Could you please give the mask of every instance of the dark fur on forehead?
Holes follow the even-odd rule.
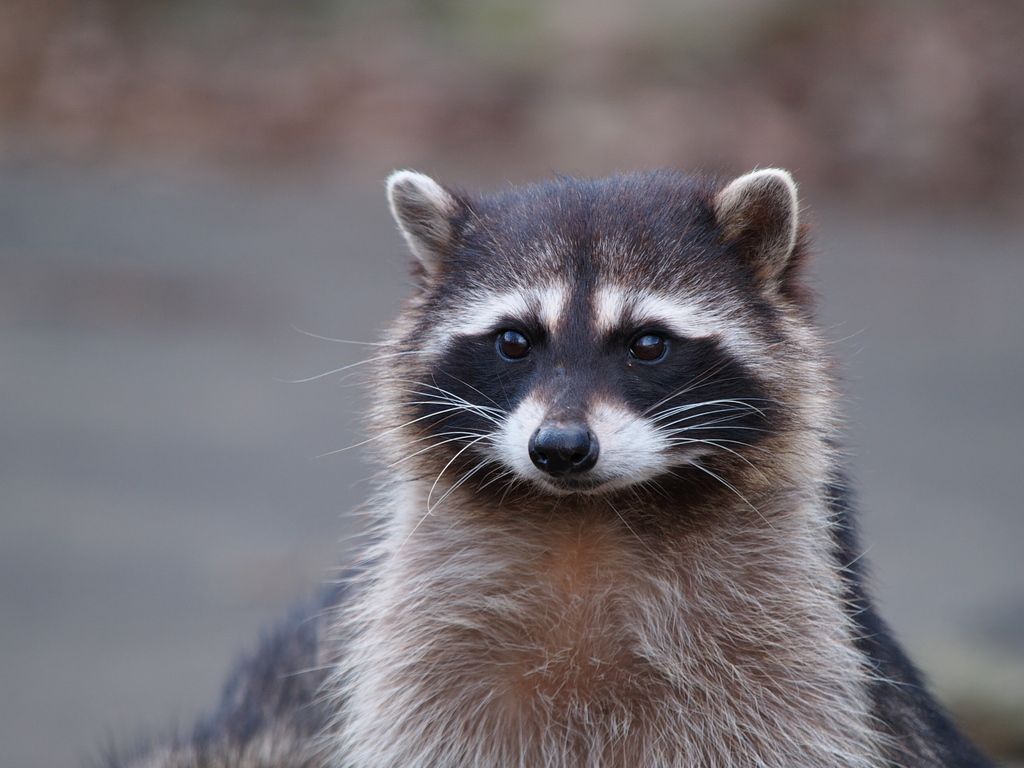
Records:
[[[717,197],[728,185],[720,178],[663,170],[594,180],[559,177],[549,182],[478,197],[452,193],[459,206],[447,220],[451,237],[440,252],[436,285],[445,293],[484,284],[489,288],[538,286],[558,276],[573,283],[600,281],[669,291],[681,285],[724,284],[756,294],[767,287],[756,253],[757,226],[736,237],[716,218]],[[778,260],[771,277],[780,294],[803,306],[808,299],[798,279],[806,250],[801,236],[790,254]]]
[[[586,180],[562,177],[550,182],[517,190],[511,190],[474,202],[474,231],[468,232],[464,244],[475,252],[478,248],[499,260],[502,266],[557,268],[575,275],[596,266],[613,274],[621,272],[636,279],[635,270],[660,269],[668,254],[664,251],[686,239],[714,240],[708,228],[715,226],[709,203],[717,185],[704,178],[665,171],[619,176],[598,180]],[[610,254],[601,246],[613,243],[623,248]],[[645,256],[662,264],[641,264]],[[522,256],[533,257],[523,264]]]

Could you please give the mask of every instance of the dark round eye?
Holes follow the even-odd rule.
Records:
[[[654,362],[659,360],[665,356],[668,346],[667,340],[663,337],[656,334],[649,333],[645,333],[636,338],[632,343],[629,349],[631,356],[639,360],[646,362]]]
[[[511,360],[518,360],[524,358],[529,354],[531,347],[529,340],[522,334],[513,330],[506,330],[498,334],[496,342],[496,347],[500,355],[506,359]]]

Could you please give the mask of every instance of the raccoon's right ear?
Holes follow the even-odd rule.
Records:
[[[403,170],[392,173],[387,181],[387,193],[393,216],[403,234],[425,277],[431,280],[437,273],[441,263],[454,238],[454,220],[465,206],[450,192],[426,175],[411,171]]]
[[[714,198],[713,206],[717,222],[722,229],[724,241],[738,246],[744,258],[767,285],[779,286],[798,249],[798,200],[795,182],[787,171],[772,168],[755,171],[744,175],[727,184]]]

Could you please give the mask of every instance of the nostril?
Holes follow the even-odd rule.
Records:
[[[531,459],[536,467],[554,477],[586,472],[595,466],[598,454],[598,441],[585,424],[571,424],[569,425],[548,425],[538,428],[531,437],[528,448]]]

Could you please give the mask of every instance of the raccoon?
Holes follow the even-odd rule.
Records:
[[[407,170],[387,181],[391,210],[412,252],[416,290],[383,343],[376,361],[371,434],[384,468],[376,501],[376,537],[358,566],[304,618],[291,621],[236,673],[220,707],[190,738],[122,764],[156,767],[513,768],[991,766],[953,726],[877,614],[868,595],[842,466],[833,373],[802,276],[809,251],[794,182],[786,171],[765,168],[730,181],[666,171],[593,180],[564,179],[488,197],[471,197]]]

